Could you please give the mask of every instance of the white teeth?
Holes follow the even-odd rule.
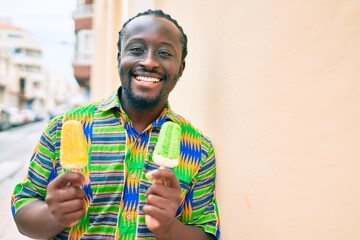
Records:
[[[136,76],[136,79],[142,81],[147,82],[151,82],[156,83],[160,81],[160,79],[156,78],[149,77],[143,76]]]

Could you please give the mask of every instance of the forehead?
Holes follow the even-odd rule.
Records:
[[[127,24],[123,37],[123,42],[124,44],[130,40],[133,39],[156,40],[165,41],[174,45],[181,45],[181,34],[179,30],[175,25],[175,24],[168,20],[162,17],[147,15],[145,16],[141,16],[134,19]]]

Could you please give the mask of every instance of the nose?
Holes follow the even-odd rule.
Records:
[[[146,53],[142,59],[141,58],[140,64],[144,67],[148,69],[155,69],[159,67],[159,63],[157,59],[156,60],[156,56],[149,51],[147,54]]]

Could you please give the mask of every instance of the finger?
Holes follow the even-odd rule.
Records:
[[[150,186],[146,192],[146,195],[151,195],[151,194],[159,196],[166,198],[168,198],[169,194],[170,195],[172,194],[168,192],[172,191],[170,190],[172,189],[168,187],[163,185],[164,184],[154,184]]]
[[[166,209],[167,206],[169,206],[169,200],[159,196],[152,194],[148,195],[147,194],[146,203],[147,204],[156,207],[163,210]]]
[[[84,199],[86,195],[83,189],[82,188],[71,186],[66,187],[66,188],[58,190],[58,191],[62,191],[58,193],[58,201],[60,202],[64,202],[72,200],[77,199],[83,200]]]
[[[85,209],[83,209],[81,210],[69,213],[64,214],[61,218],[60,222],[64,223],[64,225],[68,226],[72,226],[76,224],[86,213]]]
[[[173,172],[166,169],[156,169],[158,170],[154,170],[147,173],[146,176],[149,179],[153,179],[155,183],[160,183],[160,181],[162,185],[164,179],[165,180],[166,180],[168,188],[169,187],[180,188],[180,186],[178,180],[176,176]]]
[[[148,215],[158,220],[161,219],[162,219],[166,216],[165,212],[166,211],[152,205],[145,204],[143,208],[143,211],[145,215]]]
[[[150,186],[146,193],[146,196],[155,195],[163,198],[169,201],[179,202],[180,205],[181,199],[181,190],[177,188],[170,188],[166,186],[158,184],[154,184]]]
[[[143,210],[144,214],[153,218],[157,220],[160,224],[161,225],[166,224],[170,224],[173,219],[174,221],[175,217],[175,213],[171,214],[166,210],[163,210],[154,206],[150,205],[145,205],[143,208]]]
[[[85,201],[81,199],[75,199],[73,200],[61,203],[59,206],[59,208],[63,209],[63,213],[65,214],[69,214],[71,213],[85,210]]]
[[[52,183],[52,185],[56,188],[63,188],[69,185],[69,184],[76,187],[80,187],[85,181],[85,179],[83,175],[79,173],[73,173],[68,172],[70,173],[64,173],[58,176]]]

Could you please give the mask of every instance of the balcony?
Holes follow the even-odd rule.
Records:
[[[75,32],[77,32],[84,29],[92,29],[92,17],[85,17],[87,18],[83,18],[75,19]]]
[[[90,77],[91,73],[91,66],[89,65],[78,65],[74,63],[73,66],[74,71],[74,75],[77,81],[80,86],[85,87],[89,86]]]

